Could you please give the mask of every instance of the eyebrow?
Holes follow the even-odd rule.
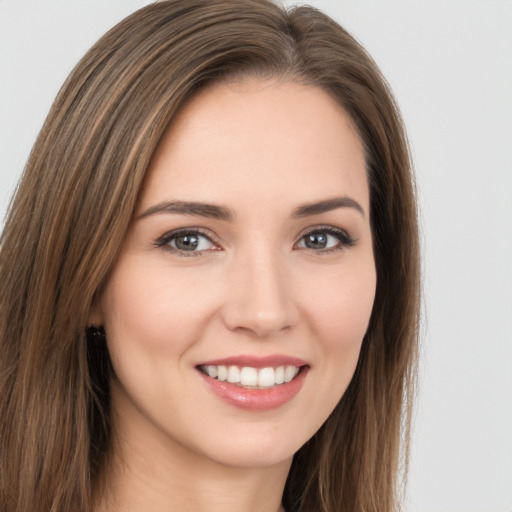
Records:
[[[140,215],[137,219],[142,219],[157,214],[176,214],[197,216],[225,221],[233,221],[235,217],[234,213],[229,209],[222,206],[199,202],[177,201],[164,201],[149,208]],[[340,208],[353,208],[365,218],[365,212],[361,205],[353,199],[346,196],[327,199],[312,203],[308,203],[295,208],[292,213],[292,218],[301,218],[320,214]]]
[[[300,218],[324,213],[335,209],[349,207],[347,208],[352,208],[359,212],[365,218],[365,213],[363,207],[355,200],[347,196],[337,197],[324,200],[317,202],[305,204],[298,207],[294,210],[292,216],[295,218]]]
[[[171,214],[177,214],[198,216],[203,217],[226,221],[230,221],[234,220],[234,214],[228,208],[216,205],[198,202],[176,201],[169,201],[156,204],[148,209],[137,218],[140,219],[156,214],[166,213]]]

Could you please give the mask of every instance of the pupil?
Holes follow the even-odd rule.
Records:
[[[176,238],[175,243],[177,248],[182,250],[189,251],[195,250],[197,248],[199,241],[197,236],[193,234],[184,234],[186,235],[181,235]]]
[[[309,248],[315,249],[324,248],[326,248],[325,247],[327,243],[327,236],[324,234],[319,233],[317,234],[312,234],[308,235],[305,241],[305,245]]]

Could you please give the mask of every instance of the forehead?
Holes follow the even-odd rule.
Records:
[[[368,188],[362,144],[350,117],[334,99],[322,89],[290,82],[260,81],[253,80],[234,84],[216,84],[198,94],[184,105],[166,132],[156,151],[147,174],[140,202],[140,210],[149,207],[152,203],[173,199],[224,203],[230,205],[248,206],[263,199],[282,203],[302,203],[314,199],[346,194],[354,195],[364,208],[368,209]]]

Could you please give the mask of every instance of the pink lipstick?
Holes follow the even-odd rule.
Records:
[[[282,355],[276,355],[261,357],[244,355],[206,361],[202,362],[196,367],[204,381],[214,393],[229,404],[242,409],[256,411],[262,411],[278,408],[293,399],[301,389],[309,369],[307,362],[298,358]]]

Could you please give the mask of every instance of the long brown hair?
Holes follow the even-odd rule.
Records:
[[[266,0],[167,0],[145,7],[115,26],[85,55],[64,84],[35,143],[9,212],[1,240],[0,263],[0,509],[5,512],[92,511],[92,493],[106,458],[109,442],[109,359],[104,344],[87,342],[85,329],[91,309],[100,296],[123,242],[149,162],[167,126],[187,98],[212,82],[242,79],[246,76],[276,77],[320,87],[337,99],[355,122],[365,149],[371,201],[371,217],[377,273],[377,288],[373,311],[355,374],[341,402],[315,436],[295,455],[282,502],[288,511],[316,511],[388,512],[397,509],[398,470],[407,453],[411,402],[414,389],[419,299],[419,265],[415,199],[405,132],[392,96],[374,61],[345,30],[323,13],[307,6],[286,10]]]

